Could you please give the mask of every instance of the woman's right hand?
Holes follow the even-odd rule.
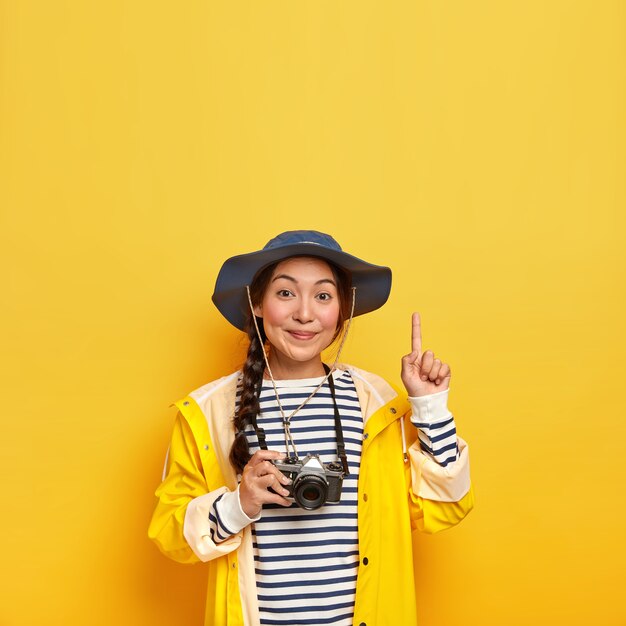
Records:
[[[249,518],[257,517],[264,503],[275,503],[287,507],[293,503],[284,497],[289,493],[283,486],[292,482],[269,461],[284,458],[284,454],[276,451],[266,450],[257,450],[252,456],[244,468],[239,488],[239,496],[242,509]],[[273,491],[268,490],[270,487]]]

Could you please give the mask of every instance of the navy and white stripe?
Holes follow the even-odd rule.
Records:
[[[456,461],[459,456],[459,452],[456,433],[456,427],[454,418],[447,408],[447,399],[448,391],[446,391],[417,398],[408,398],[411,402],[413,413],[411,420],[418,430],[418,437],[421,450],[432,457],[438,464],[444,467]]]
[[[226,494],[222,494],[214,501],[209,514],[209,519],[210,533],[212,540],[216,543],[220,543],[236,533],[237,529],[230,529],[224,522],[220,514],[219,503]]]
[[[288,508],[272,504],[263,506],[263,515],[253,526],[253,544],[260,616],[262,625],[276,625],[332,624],[336,626],[348,626],[352,624],[358,563],[357,486],[363,431],[363,420],[355,387],[349,372],[336,371],[334,375],[337,403],[341,418],[350,474],[344,478],[340,503],[326,505],[314,511],[307,511],[294,504]],[[338,460],[332,396],[327,382],[291,420],[291,431],[300,459],[308,453],[319,454],[324,463]],[[264,381],[260,399],[259,427],[265,430],[268,449],[285,451],[282,420],[271,381]],[[287,416],[305,400],[319,383],[321,378],[312,379],[277,381],[281,403]],[[259,448],[255,433],[250,429],[247,434],[252,453]]]

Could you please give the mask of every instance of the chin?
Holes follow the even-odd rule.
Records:
[[[315,346],[295,346],[291,343],[281,345],[276,349],[284,356],[297,363],[306,363],[320,359],[321,353],[324,349],[322,344]]]
[[[307,363],[311,361],[316,360],[320,357],[321,353],[320,351],[303,352],[298,350],[294,351],[288,351],[283,353],[292,360],[301,363]]]

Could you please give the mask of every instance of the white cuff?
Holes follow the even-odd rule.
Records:
[[[234,535],[250,524],[261,519],[261,514],[254,518],[248,517],[241,507],[239,495],[239,485],[236,490],[226,492],[215,506],[219,509],[219,514],[222,525],[225,529],[230,530]]]
[[[432,424],[445,419],[449,418],[451,414],[447,407],[447,403],[449,388],[440,392],[423,396],[415,397],[408,396],[412,409],[412,413],[411,420],[413,423],[418,422],[422,424]]]

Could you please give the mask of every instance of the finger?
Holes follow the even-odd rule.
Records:
[[[251,484],[247,485],[245,490],[242,490],[241,495],[242,503],[244,510],[257,511],[263,504],[270,503],[275,503],[284,506],[291,506],[292,502],[280,494],[283,493],[283,488],[274,483],[274,490],[269,490],[267,485],[273,477],[267,476],[268,477],[255,478]],[[246,509],[244,504],[244,500],[250,504],[250,508]]]
[[[266,460],[263,460],[253,466],[253,472],[255,476],[259,478],[267,475],[272,474],[272,470],[273,466],[271,462]]]
[[[279,481],[283,484],[290,484],[292,481],[269,461],[264,461],[260,463],[253,467],[256,477],[263,477],[269,475],[273,476]]]
[[[252,456],[248,462],[248,465],[253,466],[268,460],[275,460],[284,458],[285,454],[274,450],[257,450]]]
[[[285,507],[290,507],[293,503],[289,500],[281,496],[270,491],[266,491],[267,496],[264,496],[264,503],[273,503],[278,504]]]
[[[451,377],[451,373],[450,368],[447,363],[443,363],[441,369],[440,369],[438,378],[435,382],[439,385],[445,378],[449,378]]]
[[[427,380],[429,373],[434,361],[434,353],[428,349],[422,356],[420,367],[420,376],[423,381]]]
[[[407,366],[416,364],[418,357],[419,356],[417,352],[412,352],[402,357],[402,362],[403,366]]]
[[[248,464],[244,469],[244,473],[243,476],[250,480],[258,479],[269,475],[274,476],[282,482],[285,482],[286,476],[279,471],[270,460],[262,460],[253,465]]]
[[[270,488],[278,495],[285,496],[289,495],[289,491],[282,486],[278,480],[276,476],[268,474],[261,477],[257,479],[255,487],[266,490]]]
[[[412,352],[416,352],[421,355],[422,346],[421,327],[421,320],[419,312],[414,312],[412,316],[412,335],[411,348]]]
[[[441,367],[441,363],[440,359],[435,358],[434,361],[428,376],[429,380],[434,381],[436,380],[439,375],[439,374]]]

